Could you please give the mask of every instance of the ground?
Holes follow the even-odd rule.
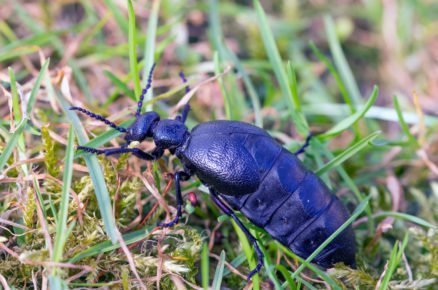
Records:
[[[112,1],[6,1],[0,13],[0,282],[5,289],[43,288],[49,285],[53,289],[86,287],[185,289],[227,289],[320,289],[434,289],[438,282],[438,165],[438,36],[436,31],[438,4],[433,1],[352,1],[346,0],[280,1]],[[325,272],[298,257],[239,215],[259,241],[266,258],[261,272],[248,283],[245,277],[256,264],[254,252],[244,235],[212,202],[205,187],[195,178],[183,183],[185,206],[181,224],[165,231],[155,226],[159,220],[171,220],[176,212],[172,174],[182,165],[167,153],[160,161],[150,163],[125,155],[107,158],[89,155],[75,150],[76,146],[115,147],[124,143],[117,133],[100,122],[68,110],[71,105],[80,106],[103,116],[123,127],[132,122],[136,104],[153,63],[158,64],[153,79],[153,89],[146,96],[144,110],[156,110],[163,118],[173,117],[189,98],[192,109],[187,122],[189,129],[204,121],[224,119],[249,122],[265,129],[290,151],[297,150],[311,131],[314,137],[302,158],[305,165],[316,172],[349,209],[357,243],[357,270],[340,265]],[[185,96],[184,85],[178,75],[183,70],[194,93]],[[138,145],[149,152],[153,147],[153,142],[148,141]]]

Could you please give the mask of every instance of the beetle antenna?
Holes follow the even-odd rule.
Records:
[[[189,102],[187,102],[184,107],[181,114],[181,120],[184,124],[186,120],[189,112],[190,110],[190,106]],[[184,84],[186,84],[185,91],[186,94],[190,92],[190,87],[187,83],[187,80],[183,72],[184,71],[180,71],[179,75]]]
[[[83,113],[93,118],[103,122],[107,125],[115,129],[120,132],[125,133],[127,132],[127,129],[116,125],[116,124],[110,121],[104,117],[100,115],[79,107],[78,107],[73,106],[68,109],[73,110],[75,110]]]
[[[137,110],[135,115],[137,119],[140,116],[143,104],[143,101],[145,96],[147,92],[151,87],[152,81],[153,72],[156,65],[155,62],[151,67],[146,85],[143,89],[138,102],[137,106]]]

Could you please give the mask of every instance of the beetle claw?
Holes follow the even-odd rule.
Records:
[[[179,218],[178,215],[175,219],[168,223],[160,222],[156,225],[159,227],[161,227],[166,228],[171,227],[179,223]]]
[[[262,266],[262,263],[259,261],[256,267],[249,273],[247,277],[247,281],[250,282],[252,278],[252,276],[253,276],[259,272]]]

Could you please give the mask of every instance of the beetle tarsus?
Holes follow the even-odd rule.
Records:
[[[179,223],[179,220],[182,214],[182,209],[181,205],[177,205],[177,213],[174,219],[171,221],[167,223],[159,222],[158,225],[159,227],[163,227],[168,228],[166,227],[171,227]]]
[[[298,150],[293,153],[297,156],[300,154],[304,153],[306,148],[310,145],[310,141],[313,136],[312,132],[311,134],[310,132],[306,138],[305,142]]]
[[[258,263],[254,269],[248,274],[247,279],[248,282],[251,281],[252,277],[256,274],[259,273],[263,264],[261,260],[260,262],[260,256],[259,259]]]
[[[127,148],[119,147],[121,148],[106,149],[105,152],[105,156],[116,155],[126,153],[131,153],[135,156],[140,159],[151,161],[156,159],[156,157],[138,148]]]
[[[81,150],[86,152],[98,155],[106,153],[105,152],[105,150],[102,150],[89,147],[83,146],[77,146],[77,150]]]

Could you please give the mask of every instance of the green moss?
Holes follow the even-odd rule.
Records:
[[[27,191],[26,202],[23,211],[23,217],[24,225],[29,228],[31,229],[38,228],[36,223],[37,217],[36,209],[37,207],[36,202],[35,195],[34,191],[30,188],[29,187]],[[27,232],[25,236],[26,242],[27,244],[31,244],[35,238],[35,234],[33,233]]]
[[[45,157],[44,162],[46,166],[47,170],[50,175],[54,177],[58,177],[60,168],[57,163],[58,163],[58,159],[56,155],[56,144],[52,138],[49,134],[49,131],[47,126],[43,126],[42,128],[41,126],[41,136],[43,144],[43,149]]]

